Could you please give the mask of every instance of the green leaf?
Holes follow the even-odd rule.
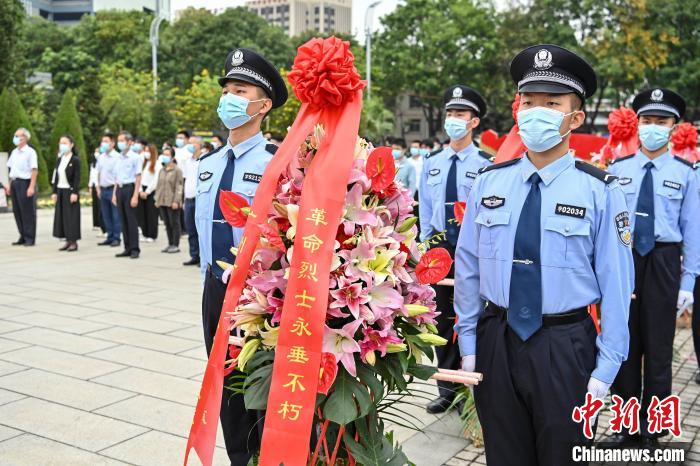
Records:
[[[343,437],[346,445],[354,457],[358,464],[365,466],[402,466],[408,464],[408,459],[398,445],[394,446],[392,435],[384,435],[384,425],[382,421],[377,418],[376,413],[372,413],[365,422],[364,419],[355,423],[358,436],[358,441],[354,440],[353,436],[346,432]]]
[[[265,410],[267,407],[267,401],[271,384],[273,365],[269,364],[257,369],[247,377],[245,387],[244,398],[246,409],[251,410]]]
[[[408,368],[407,372],[412,375],[422,380],[428,380],[431,376],[437,372],[437,367],[420,364],[411,364]]]
[[[384,395],[384,388],[382,383],[376,376],[375,372],[367,366],[363,364],[357,364],[357,373],[360,381],[369,387],[370,391],[375,403],[382,399]]]
[[[340,369],[336,380],[333,386],[333,391],[329,396],[324,406],[323,411],[324,418],[342,425],[346,425],[356,419],[365,416],[373,405],[368,391],[367,387],[359,382],[354,378],[344,369]]]

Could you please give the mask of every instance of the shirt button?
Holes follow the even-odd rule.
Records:
[[[253,194],[252,190],[248,190],[247,193],[248,196],[252,196]]]
[[[568,233],[570,231],[570,227],[566,226],[568,227],[565,227],[564,231]]]
[[[486,222],[487,224],[491,224],[491,219],[490,218],[486,220]]]

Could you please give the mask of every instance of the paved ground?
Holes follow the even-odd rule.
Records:
[[[95,246],[99,239],[90,227],[89,209],[83,208],[83,239],[78,253],[58,252],[59,242],[51,237],[52,211],[40,210],[36,248],[11,247],[16,235],[12,214],[0,214],[0,407],[0,466],[117,465],[129,464],[151,466],[180,464],[205,363],[200,324],[200,281],[197,269],[181,266],[188,254],[162,255],[164,229],[158,242],[142,244],[142,257],[137,260],[113,258],[120,249]],[[426,432],[420,433],[396,426],[395,439],[401,442],[409,458],[419,466],[486,464],[481,450],[470,445],[462,435],[459,420],[455,413],[441,417],[427,415],[421,406],[406,406],[405,412],[415,415]],[[696,366],[687,329],[679,333],[680,359],[674,366],[676,377],[673,389],[681,391],[684,411],[695,414],[684,419],[684,439],[693,440],[700,426],[696,405],[700,388],[691,381]],[[220,436],[214,464],[227,464]],[[699,447],[691,458],[700,459]]]

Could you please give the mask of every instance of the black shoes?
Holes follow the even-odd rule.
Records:
[[[119,240],[115,240],[109,243],[110,248],[111,247],[117,247],[121,244]]]
[[[17,246],[25,244],[25,241],[22,239],[18,239],[17,241],[10,243],[14,246]]]
[[[700,385],[700,370],[697,374],[696,372],[695,379],[695,383]]]
[[[625,448],[634,446],[639,444],[640,440],[640,436],[637,434],[631,436],[623,433],[616,433],[611,436],[603,441],[600,446],[601,448],[614,449]]]
[[[141,254],[137,251],[132,251],[130,254],[130,258],[133,259],[138,259],[140,255]]]
[[[132,254],[128,251],[125,250],[120,253],[116,254],[115,253],[115,257],[128,257]]]
[[[98,246],[108,246],[112,244],[112,241],[108,240],[104,240],[104,241],[98,243]]]
[[[73,252],[78,250],[78,246],[77,243],[73,243],[75,244],[71,244],[66,250],[68,252]]]
[[[183,265],[186,266],[192,266],[196,265],[198,266],[200,265],[200,261],[199,258],[191,258],[189,261],[183,262]]]
[[[448,398],[439,397],[429,403],[426,407],[426,411],[431,414],[438,414],[446,412],[452,404],[452,400],[446,399]]]
[[[32,247],[36,244],[33,242],[25,242],[23,245],[23,246],[28,247]]]
[[[59,251],[65,251],[69,249],[71,245],[71,244],[67,242],[63,247],[59,248]]]

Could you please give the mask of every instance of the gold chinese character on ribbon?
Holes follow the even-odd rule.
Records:
[[[300,270],[298,274],[298,279],[310,279],[316,282],[319,280],[316,275],[317,271],[317,264],[305,261],[302,261]]]
[[[323,242],[317,235],[312,234],[302,238],[303,240],[303,247],[306,249],[310,249],[312,253],[317,251],[321,246]]]
[[[308,337],[312,335],[308,328],[308,324],[302,317],[298,317],[292,327],[291,332],[296,334],[297,336],[301,336],[305,333]]]
[[[314,222],[315,226],[318,226],[320,224],[327,225],[327,221],[326,223],[325,218],[326,213],[325,209],[314,208],[311,212],[311,217],[306,218],[306,220],[309,220]]]
[[[302,406],[289,403],[290,402],[286,401],[280,405],[280,409],[278,410],[278,414],[280,414],[283,419],[287,420],[296,421],[299,417]]]
[[[309,361],[306,350],[303,346],[294,346],[290,348],[287,358],[290,362],[296,363],[300,363],[304,364]]]
[[[302,301],[296,304],[300,307],[309,308],[313,307],[311,305],[306,303],[307,300],[313,302],[317,299],[316,298],[312,296],[307,295],[307,291],[305,288],[302,293],[303,294],[299,294],[295,295],[295,299],[299,299]]]
[[[285,388],[290,387],[293,394],[298,388],[301,391],[306,391],[305,387],[301,383],[300,379],[305,377],[302,375],[291,373],[286,374],[290,377],[290,381],[282,386]]]

